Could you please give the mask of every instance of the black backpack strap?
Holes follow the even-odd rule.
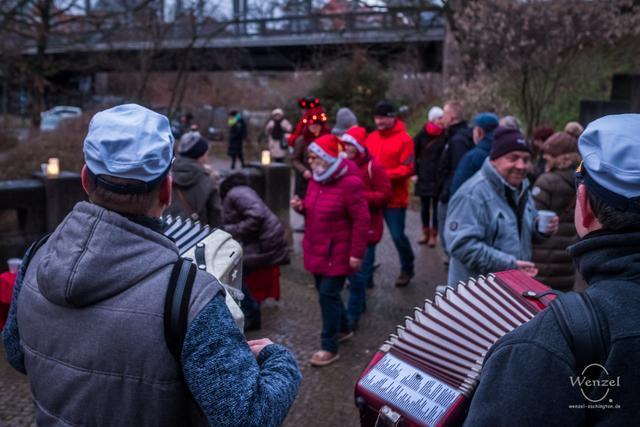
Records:
[[[32,259],[35,254],[48,240],[52,233],[47,233],[31,244],[25,253],[22,264],[20,270],[25,273]]]
[[[608,350],[608,340],[606,330],[597,313],[593,302],[588,293],[568,292],[557,297],[550,305],[562,332],[573,353],[575,359],[577,372],[581,373],[585,367],[593,363],[604,364],[607,358]]]
[[[170,351],[179,364],[181,360],[181,354],[188,325],[188,313],[191,294],[196,273],[196,268],[190,259],[186,259],[180,258],[174,265],[165,297],[164,326],[165,340]]]

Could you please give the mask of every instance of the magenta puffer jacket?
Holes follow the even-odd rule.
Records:
[[[303,242],[304,268],[312,274],[330,276],[341,276],[356,273],[349,266],[349,257],[363,258],[367,243],[370,220],[368,205],[363,191],[364,187],[357,168],[352,162],[342,159],[344,165],[339,167],[335,174],[326,182],[320,183],[314,179],[310,180],[304,202],[305,228]]]

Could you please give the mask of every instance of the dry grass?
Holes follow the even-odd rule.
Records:
[[[62,171],[80,172],[83,162],[82,145],[90,119],[94,113],[86,113],[77,119],[64,120],[56,131],[36,133],[34,137],[16,145],[4,153],[0,162],[0,180],[21,179],[30,178],[33,173],[40,170],[40,164],[46,162],[49,157],[59,157]]]

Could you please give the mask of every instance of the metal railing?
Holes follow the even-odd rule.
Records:
[[[80,24],[77,33],[72,32],[52,38],[48,48],[65,50],[84,45],[90,48],[91,44],[116,45],[130,44],[138,46],[151,43],[179,45],[185,40],[248,39],[264,39],[266,43],[269,38],[288,39],[297,39],[305,36],[345,34],[356,35],[363,39],[372,34],[408,34],[417,35],[429,33],[436,38],[444,38],[444,19],[437,12],[414,8],[400,8],[394,9],[367,11],[352,11],[343,13],[299,15],[286,16],[274,18],[257,18],[217,21],[211,18],[183,19],[168,23],[155,21],[130,19],[126,22],[103,23],[103,31],[99,33],[86,30],[83,36]]]

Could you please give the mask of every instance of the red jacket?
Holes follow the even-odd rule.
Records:
[[[0,333],[3,328],[8,314],[11,301],[12,297],[12,292],[16,279],[16,274],[6,271],[0,275]]]
[[[371,220],[368,235],[368,244],[376,244],[381,240],[383,232],[383,219],[382,210],[387,204],[391,196],[391,185],[384,168],[367,153],[355,159],[355,162],[359,169],[361,179],[364,186],[364,194],[367,201]]]
[[[374,158],[384,167],[391,183],[392,195],[387,207],[394,208],[405,208],[408,206],[409,192],[409,181],[410,177],[414,172],[414,145],[413,140],[406,131],[404,123],[398,119],[392,128],[382,131],[377,130],[371,133],[367,138],[365,144],[371,155]]]
[[[370,220],[362,182],[358,175],[357,167],[353,163],[343,159],[344,166],[340,167],[329,181],[322,184],[311,178],[303,204],[303,212],[305,216],[305,231],[302,243],[305,269],[313,274],[332,276],[350,275],[356,272],[349,267],[349,257],[363,258],[367,243],[367,236]]]

